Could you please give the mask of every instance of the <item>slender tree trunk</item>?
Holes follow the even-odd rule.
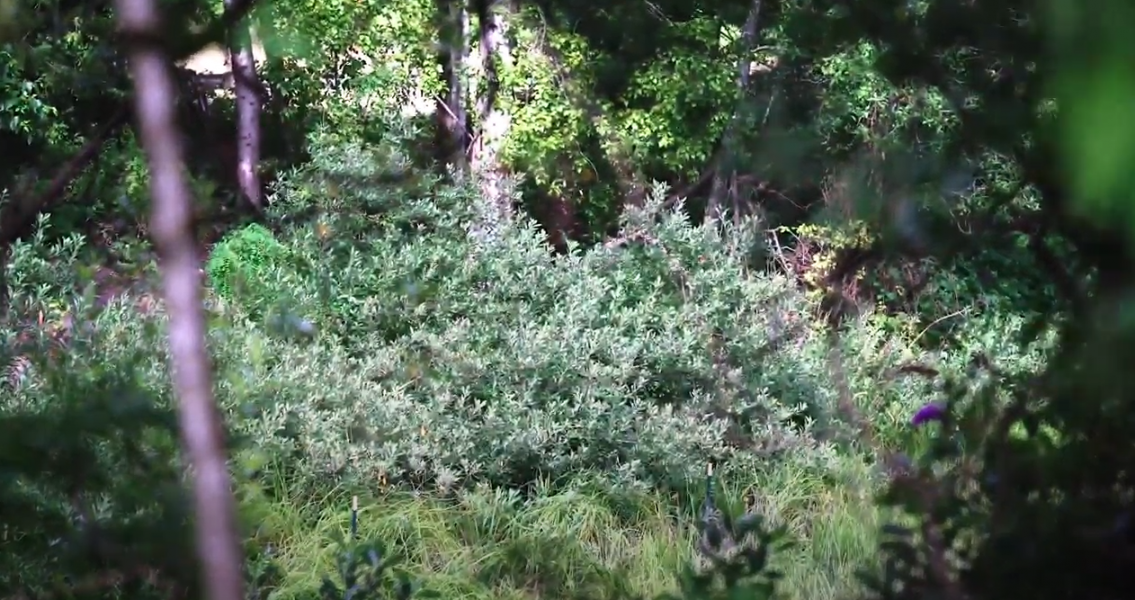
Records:
[[[739,220],[746,209],[740,202],[736,164],[737,158],[737,141],[738,129],[749,107],[750,99],[752,52],[756,45],[759,29],[759,22],[762,0],[753,0],[743,29],[741,55],[738,61],[737,100],[732,116],[723,133],[722,143],[714,167],[714,174],[705,217],[715,220],[721,220],[725,214],[727,201],[731,199],[731,212],[735,221]]]
[[[249,204],[259,211],[263,209],[263,191],[259,175],[259,165],[261,153],[261,137],[260,120],[262,104],[261,85],[257,75],[250,27],[238,23],[230,31],[229,53],[234,82],[237,125],[237,157],[236,170],[238,185]],[[240,0],[225,0],[226,12],[236,12]]]
[[[471,170],[478,178],[483,198],[492,217],[505,222],[512,218],[512,190],[504,169],[500,162],[500,148],[510,128],[510,116],[497,105],[500,88],[500,68],[509,69],[513,66],[512,50],[507,39],[507,19],[496,9],[494,0],[474,0],[478,18],[480,63],[478,71],[483,85],[472,86],[476,92],[477,129],[470,152]],[[516,11],[510,4],[508,14],[512,15]]]
[[[11,249],[9,245],[4,244],[0,246],[0,322],[7,321],[9,314],[9,300],[7,271],[11,255]]]
[[[436,99],[437,138],[440,162],[451,170],[457,179],[462,180],[468,171],[467,158],[467,123],[462,82],[462,70],[467,52],[465,25],[466,20],[464,0],[436,0],[436,15],[440,46],[438,58],[446,88],[444,96]]]
[[[165,37],[157,0],[116,0],[117,15],[134,77],[136,113],[141,142],[148,158],[152,199],[151,231],[161,265],[164,297],[169,319],[168,329],[172,375],[178,402],[181,436],[193,484],[197,551],[209,600],[243,600],[243,555],[238,535],[235,506],[226,459],[222,421],[213,399],[209,360],[207,352],[198,255],[193,234],[192,201],[184,169],[184,151],[176,122],[176,90],[171,59],[161,44]]]

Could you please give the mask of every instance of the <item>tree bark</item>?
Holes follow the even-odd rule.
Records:
[[[500,160],[500,146],[507,134],[510,126],[510,116],[496,104],[501,86],[499,67],[509,68],[513,65],[512,50],[507,39],[507,22],[505,16],[494,10],[496,2],[492,0],[474,0],[478,19],[480,64],[479,71],[483,84],[474,88],[477,93],[475,102],[477,117],[477,128],[469,154],[472,171],[477,177],[489,217],[502,221],[511,220],[513,211],[511,186]],[[516,11],[510,4],[508,11],[510,15]]]
[[[246,24],[236,24],[230,32],[229,49],[230,61],[233,72],[237,126],[237,157],[236,172],[239,188],[251,206],[259,212],[264,206],[263,191],[259,175],[259,165],[261,153],[261,139],[260,120],[262,104],[261,87],[257,74],[250,29]],[[237,12],[239,0],[225,0],[226,12]]]
[[[440,45],[438,60],[442,70],[442,78],[446,86],[445,95],[436,99],[437,137],[440,163],[451,170],[456,179],[463,180],[468,171],[467,156],[467,122],[462,81],[462,70],[467,52],[465,24],[466,16],[464,0],[436,0],[436,18]]]
[[[226,459],[222,421],[213,399],[211,375],[207,350],[198,257],[193,232],[191,193],[185,176],[183,144],[176,125],[176,88],[171,57],[162,45],[165,39],[157,0],[114,0],[122,38],[127,45],[135,89],[135,107],[140,138],[149,163],[152,200],[151,230],[161,266],[164,297],[169,320],[168,330],[173,383],[178,399],[179,426],[193,486],[197,551],[209,600],[243,600],[243,555],[238,534],[235,506]]]
[[[722,143],[714,165],[714,174],[706,210],[706,218],[719,221],[724,217],[728,199],[734,221],[739,221],[746,209],[740,202],[736,164],[737,158],[737,141],[738,129],[743,119],[750,99],[752,52],[756,45],[759,29],[759,22],[762,0],[753,0],[742,33],[742,42],[741,55],[738,61],[737,100],[732,116],[723,133]]]

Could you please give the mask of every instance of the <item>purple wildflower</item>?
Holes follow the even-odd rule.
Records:
[[[911,424],[916,427],[923,425],[932,421],[942,421],[946,415],[944,406],[939,403],[930,403],[925,405],[916,412],[911,420]]]

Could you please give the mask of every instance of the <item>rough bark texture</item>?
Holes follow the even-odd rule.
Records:
[[[150,230],[162,267],[163,293],[169,320],[168,329],[173,380],[178,402],[181,436],[193,484],[197,551],[209,600],[243,600],[243,557],[238,535],[235,507],[225,453],[222,422],[213,398],[210,368],[205,342],[205,325],[198,272],[199,262],[193,235],[192,199],[184,171],[184,152],[176,122],[176,93],[172,61],[162,45],[164,38],[157,0],[115,0],[123,41],[127,44],[135,88],[137,121],[141,142],[148,157],[153,205]]]
[[[508,42],[506,32],[507,22],[505,16],[494,10],[494,3],[489,0],[475,0],[480,33],[479,40],[480,64],[478,70],[484,84],[477,87],[476,107],[478,128],[470,152],[471,169],[478,179],[487,211],[492,214],[486,216],[506,221],[512,218],[512,188],[499,158],[500,146],[508,132],[510,124],[510,116],[496,105],[500,87],[499,67],[510,68],[512,64],[512,52]],[[510,6],[509,15],[514,12]]]
[[[229,51],[234,81],[238,141],[236,171],[238,184],[247,201],[257,210],[263,210],[263,193],[258,170],[261,153],[261,140],[260,117],[262,102],[260,91],[261,87],[256,71],[251,34],[247,26],[237,24],[230,35]],[[239,0],[225,0],[226,12],[237,12]]]
[[[706,218],[719,220],[723,217],[728,207],[735,221],[741,218],[746,211],[740,200],[737,172],[735,165],[737,156],[736,143],[738,129],[750,98],[752,52],[755,47],[759,31],[759,22],[762,0],[753,0],[742,34],[742,43],[741,56],[738,62],[738,77],[737,84],[738,100],[731,119],[724,132],[719,154],[715,161],[713,179],[706,212]]]
[[[467,123],[461,73],[466,54],[465,29],[465,8],[463,0],[436,0],[436,8],[440,45],[438,60],[442,69],[442,78],[446,85],[446,95],[436,99],[437,136],[440,162],[451,170],[456,178],[461,179],[468,173],[467,154]]]

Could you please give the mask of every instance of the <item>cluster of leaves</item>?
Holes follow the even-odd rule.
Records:
[[[4,435],[0,455],[0,530],[6,550],[1,567],[4,588],[30,598],[74,597],[151,598],[200,594],[182,466],[178,456],[161,316],[140,315],[126,298],[96,308],[91,293],[69,293],[64,285],[83,274],[70,243],[47,244],[42,238],[18,244],[8,272],[13,305],[31,311],[50,309],[60,296],[65,300],[62,330],[36,323],[24,328],[7,319],[1,332],[5,348],[20,352],[3,358],[14,366],[0,387],[0,430]],[[436,597],[416,585],[399,563],[398,553],[381,542],[356,540],[353,530],[349,539],[339,540],[336,569],[310,597],[314,599]],[[769,552],[778,540],[747,519],[723,534],[737,540],[754,539],[743,551],[714,558],[711,570],[683,572],[677,598],[724,597],[739,590],[771,598],[776,573],[767,573]],[[265,599],[278,589],[285,576],[268,547],[252,544],[247,547],[249,598]],[[232,450],[272,451],[270,445],[252,436],[237,436]],[[218,338],[252,333],[219,327]]]
[[[872,598],[1066,598],[1078,594],[1117,598],[1133,564],[1131,523],[1132,397],[1124,372],[1131,355],[1130,176],[1106,164],[1089,164],[1093,157],[1129,155],[1131,130],[1115,128],[1131,110],[1118,101],[1133,80],[1113,67],[1130,54],[1130,41],[1093,15],[1117,15],[1125,6],[1097,7],[1090,18],[1074,3],[1052,2],[1048,14],[1033,6],[1010,1],[977,4],[872,2],[844,12],[844,33],[855,40],[869,39],[886,49],[878,64],[890,80],[926,84],[950,97],[960,130],[944,158],[1009,156],[1021,179],[990,208],[1040,223],[1029,236],[1029,253],[1045,261],[1071,311],[1041,310],[1055,334],[1039,368],[1013,372],[993,357],[977,354],[969,371],[945,379],[945,399],[933,444],[912,462],[894,461],[895,479],[883,501],[902,510],[906,517],[884,546],[885,570],[870,579]],[[1071,247],[1070,260],[1053,260],[1053,245]]]
[[[661,210],[657,202],[627,214],[619,244],[561,258],[550,256],[540,234],[526,221],[500,226],[490,238],[474,232],[470,197],[459,189],[440,189],[421,199],[370,183],[384,168],[384,153],[350,145],[318,151],[312,166],[288,177],[277,208],[306,213],[310,220],[283,228],[273,243],[287,246],[290,260],[263,264],[256,248],[245,259],[257,293],[246,310],[244,296],[218,306],[231,322],[229,333],[217,334],[222,403],[255,416],[237,421],[238,428],[277,452],[307,456],[307,468],[361,480],[428,482],[445,489],[479,480],[507,486],[598,472],[619,483],[684,483],[710,458],[734,468],[759,468],[771,459],[823,466],[834,454],[833,431],[840,429],[836,395],[826,383],[827,339],[806,323],[812,309],[787,278],[764,275],[749,266],[757,239],[751,230],[692,226],[678,210]],[[857,356],[868,357],[852,374],[854,388],[867,392],[903,352],[865,327],[848,337]],[[277,298],[280,330],[304,321],[318,335],[296,344],[294,335],[267,335],[244,320],[267,296]],[[874,405],[893,403],[914,407],[913,387],[872,391]],[[222,245],[227,260],[240,265],[239,243]],[[324,373],[338,374],[330,387]]]
[[[45,200],[54,205],[56,231],[122,235],[143,232],[149,181],[143,157],[129,125],[110,128],[92,158],[69,163],[86,143],[96,143],[104,126],[125,121],[130,83],[114,32],[109,2],[75,3],[56,1],[16,7],[2,18],[4,36],[0,41],[0,136],[7,158],[0,172],[0,187],[6,199],[17,196],[25,201],[46,190],[54,177],[70,171],[74,181]],[[263,115],[263,165],[268,173],[278,164],[289,165],[305,157],[304,138],[310,129],[327,123],[364,134],[375,108],[401,104],[414,93],[430,95],[429,78],[415,78],[404,57],[419,65],[425,61],[428,3],[342,3],[277,0],[257,4],[251,19],[270,60],[259,66],[262,83],[269,92]],[[221,138],[234,126],[233,109],[228,98],[197,98],[182,94],[179,115],[182,120],[208,103],[207,114],[194,115],[186,137],[197,196],[203,201],[228,199],[226,174],[232,166],[220,164],[217,148],[230,140]],[[164,16],[180,34],[172,41],[175,57],[184,58],[192,49],[184,46],[203,24],[219,18],[221,4],[184,0],[164,5]],[[404,54],[398,68],[369,59],[396,45]],[[81,196],[82,202],[62,202],[54,196]],[[187,92],[194,85],[179,81]]]
[[[50,180],[56,165],[64,163],[76,153],[89,136],[119,115],[128,83],[111,43],[112,25],[108,15],[82,5],[76,6],[53,1],[22,7],[3,21],[11,32],[0,40],[0,142],[5,148],[6,159],[0,170],[0,189],[13,196],[36,194]],[[80,223],[73,210],[71,215],[60,215],[57,224]],[[80,193],[92,189],[85,185],[76,187]]]
[[[221,297],[230,299],[239,298],[242,304],[254,318],[263,315],[268,309],[281,301],[280,290],[275,286],[267,287],[268,274],[274,266],[291,264],[288,248],[276,241],[271,231],[258,224],[251,224],[228,236],[212,248],[205,270],[213,290]]]
[[[647,177],[667,181],[695,181],[715,156],[722,132],[738,102],[736,75],[738,59],[744,55],[739,31],[749,4],[731,1],[697,10],[685,5],[655,4],[649,12],[622,5],[600,13],[569,1],[526,7],[514,18],[517,63],[502,75],[502,104],[513,118],[505,144],[505,159],[514,172],[523,173],[541,193],[533,196],[539,202],[571,202],[590,240],[597,240],[614,226],[625,195],[618,183],[632,172],[638,180]],[[530,207],[532,214],[542,214],[539,204]]]

